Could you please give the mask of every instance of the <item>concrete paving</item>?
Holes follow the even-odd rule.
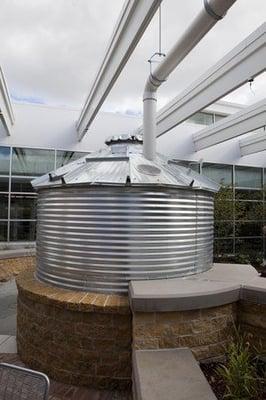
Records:
[[[16,336],[4,335],[0,335],[0,354],[6,353],[11,354],[16,354],[17,352]]]
[[[17,290],[15,280],[10,281],[5,283],[0,283],[0,335],[16,335],[16,312],[17,294]]]

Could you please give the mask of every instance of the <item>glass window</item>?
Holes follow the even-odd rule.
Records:
[[[214,226],[214,238],[223,237],[223,238],[233,236],[233,223],[231,222],[219,222],[215,221]]]
[[[235,199],[238,200],[249,200],[247,201],[254,200],[263,200],[263,191],[258,189],[236,189],[235,192]]]
[[[233,208],[234,204],[232,200],[231,201],[225,198],[224,200],[216,200],[215,198],[214,207],[214,219],[218,221],[225,220],[223,221],[233,220],[234,216]]]
[[[36,219],[36,204],[37,196],[31,195],[33,196],[16,194],[11,194],[11,219]]]
[[[202,125],[209,125],[213,123],[214,121],[214,115],[211,113],[201,112],[197,112],[188,119],[188,123],[189,122]]]
[[[11,221],[10,224],[10,240],[15,241],[33,241],[35,240],[36,230],[36,222],[34,221]]]
[[[8,192],[9,190],[9,177],[5,176],[0,176],[0,192]]]
[[[232,167],[233,166],[220,164],[204,163],[202,169],[202,174],[206,176],[219,184],[223,186],[232,186]]]
[[[5,175],[9,175],[10,153],[10,149],[11,148],[7,147],[0,146],[0,174]]]
[[[239,166],[235,166],[235,186],[237,187],[258,188],[262,189],[262,169],[260,168],[246,167]]]
[[[54,150],[46,150],[23,148],[13,148],[12,157],[12,175],[35,176],[39,176],[44,174],[54,169],[55,154]]]
[[[14,192],[35,192],[35,191],[31,184],[31,178],[19,177],[12,177],[11,182],[11,191]]]
[[[236,201],[235,204],[235,219],[238,220],[244,221],[245,220],[254,220],[254,221],[258,220],[262,220],[263,216],[263,202],[259,202],[253,201],[255,202],[249,201]]]
[[[0,241],[6,241],[7,239],[7,222],[3,221],[0,221]]]
[[[8,217],[8,194],[0,194],[0,219],[7,219]]]
[[[263,235],[262,234],[263,227],[261,222],[236,222],[235,227],[235,233],[236,237],[249,237],[254,236],[258,237]]]
[[[63,166],[80,158],[84,156],[89,153],[80,152],[66,151],[58,150],[56,154],[56,168],[62,167]]]
[[[227,118],[227,115],[215,114],[214,115],[215,122],[217,122],[225,118],[226,116]]]
[[[215,239],[214,242],[214,253],[217,257],[225,254],[228,255],[232,255],[234,251],[233,250],[234,244],[233,239]]]
[[[262,254],[263,250],[263,245],[262,238],[248,238],[244,239],[237,239],[236,242],[236,253],[239,254],[245,254],[250,256],[250,258],[257,257],[258,257]]]

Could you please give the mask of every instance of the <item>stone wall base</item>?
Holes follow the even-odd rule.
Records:
[[[32,273],[23,273],[17,278],[18,294],[17,338],[18,352],[22,361],[30,367],[44,372],[53,379],[70,384],[91,386],[106,389],[128,389],[131,385],[131,315],[127,298],[118,296],[110,296],[81,292],[75,292],[47,286],[35,280]]]
[[[225,349],[232,339],[237,315],[237,308],[235,303],[222,306],[206,309],[187,311],[144,313],[135,312],[133,318],[133,345],[135,349],[158,349],[187,347],[191,349],[195,357],[199,360],[220,356],[225,354]]]
[[[238,322],[241,328],[241,332],[247,334],[252,346],[254,347],[254,350],[260,354],[266,354],[266,304],[253,304],[246,301],[240,301],[238,307]]]
[[[135,350],[178,348],[189,347],[198,361],[224,356],[229,344],[232,342],[236,326],[240,325],[241,332],[249,334],[251,344],[261,353],[266,352],[266,304],[256,304],[243,300],[224,305],[187,311],[166,311],[146,312],[134,311],[132,316],[127,297],[120,296],[71,291],[49,286],[37,281],[32,272],[24,272],[17,277],[18,296],[17,337],[18,351],[21,358],[28,366],[44,372],[56,380],[71,384],[92,386],[111,389],[127,389],[131,387],[131,362],[132,342]]]

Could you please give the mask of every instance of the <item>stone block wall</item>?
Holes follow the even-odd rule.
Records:
[[[250,302],[244,301],[240,301],[238,308],[238,322],[241,328],[241,331],[249,335],[251,344],[255,346],[259,353],[266,353],[266,304],[254,304]]]
[[[65,290],[54,287],[50,287],[35,280],[32,273],[21,273],[17,279],[18,293],[17,340],[18,352],[23,362],[30,367],[47,373],[50,378],[70,384],[94,386],[99,388],[118,389],[125,389],[131,386],[131,339],[132,335],[131,316],[127,297],[113,296]]]
[[[200,360],[224,355],[226,348],[232,337],[237,315],[236,303],[206,309],[186,311],[163,312],[147,313],[135,312],[133,316],[133,345],[135,349],[155,349],[172,348],[189,347],[192,351],[197,359]]]

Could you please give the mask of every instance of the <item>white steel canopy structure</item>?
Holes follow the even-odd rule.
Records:
[[[244,156],[265,151],[266,151],[266,133],[265,129],[261,132],[253,132],[253,133],[250,137],[243,139],[239,142],[241,156]]]
[[[189,87],[171,101],[158,112],[156,117],[157,127],[157,137],[161,136],[196,113],[239,87],[250,79],[265,71],[266,49],[266,22],[244,40],[198,79]],[[141,132],[143,128],[141,127],[137,132]]]
[[[12,126],[13,125],[15,120],[10,99],[10,97],[5,79],[5,78],[2,70],[0,66],[0,119],[3,125],[5,131],[8,136],[12,135],[11,134]]]
[[[263,100],[251,106],[245,108],[239,112],[227,117],[205,129],[193,135],[195,150],[198,151],[234,138],[254,130],[262,127],[266,125],[266,99]]]
[[[105,55],[82,111],[77,124],[78,137],[80,141],[86,133],[89,127],[114,84],[142,36],[154,14],[160,5],[161,0],[126,0],[118,21],[116,25]]]

